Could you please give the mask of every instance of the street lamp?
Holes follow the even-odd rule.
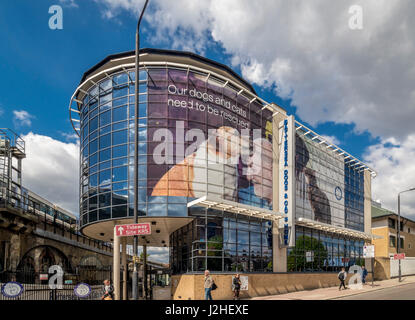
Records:
[[[140,35],[140,25],[149,0],[146,0],[137,24],[136,35],[135,58],[135,109],[134,126],[135,130],[134,141],[135,146],[134,159],[134,223],[138,223],[138,180],[138,153],[138,114],[139,92],[139,63]],[[138,300],[138,270],[137,259],[134,259],[134,265],[132,283],[132,296],[133,300]],[[133,253],[135,257],[137,256],[138,246],[138,235],[134,236],[133,249]],[[145,272],[143,272],[143,276],[147,276]]]
[[[401,224],[400,213],[400,196],[401,194],[406,192],[415,191],[415,188],[412,188],[407,190],[399,192],[398,195],[398,222],[397,241],[398,243],[397,248],[397,252],[399,255],[400,251],[400,242],[401,244],[400,237],[400,228]],[[399,282],[401,282],[401,259],[399,259]]]

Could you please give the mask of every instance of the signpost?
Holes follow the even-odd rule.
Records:
[[[366,258],[374,258],[375,256],[375,246],[373,245],[365,245],[363,248],[363,257]]]
[[[113,265],[113,269],[114,274],[113,276],[115,300],[119,300],[120,296],[120,237],[126,237],[133,236],[135,237],[140,236],[151,235],[151,223],[136,223],[132,224],[118,225],[114,226],[114,246]],[[123,265],[126,261],[126,257],[126,240],[123,243]],[[134,251],[133,262],[136,267],[139,260],[136,251]],[[144,252],[146,247],[144,244],[143,248]],[[139,283],[133,281],[133,285]],[[126,268],[125,264],[123,268]],[[124,294],[124,300],[125,298],[125,292]]]
[[[405,258],[405,253],[401,253],[397,254],[394,254],[394,260],[404,260]]]
[[[116,228],[116,235],[121,237],[125,236],[146,235],[150,235],[151,233],[151,227],[150,223],[141,223],[137,224],[119,225],[118,225],[114,228]]]
[[[372,278],[372,288],[374,285],[374,266],[375,250],[375,246],[373,245],[364,245],[363,250],[363,257],[366,258],[370,258],[371,260]]]

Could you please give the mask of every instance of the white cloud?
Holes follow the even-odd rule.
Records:
[[[52,202],[78,215],[79,210],[78,206],[79,196],[79,170],[78,166],[79,160],[79,145],[72,143],[66,143],[44,136],[30,132],[22,137],[26,144],[26,153],[27,157],[23,161],[23,186]]]
[[[369,147],[367,152],[364,156],[365,162],[378,172],[378,176],[372,181],[372,187],[373,199],[381,202],[383,207],[397,212],[397,198],[399,192],[415,187],[415,167],[414,163],[415,155],[415,134],[409,136],[401,142],[395,139],[384,140],[382,143]],[[415,190],[414,192],[401,195],[401,214],[415,221]]]
[[[77,8],[79,7],[77,3],[76,4],[75,0],[59,0],[60,3],[66,7]]]
[[[337,137],[333,136],[323,135],[321,137],[326,140],[330,143],[331,143],[338,146],[342,143],[340,141]]]
[[[17,111],[19,110],[14,110],[13,113],[13,122],[16,127],[18,127],[25,126],[30,127],[32,123],[31,120],[32,119],[35,117],[27,112],[28,111],[23,110]]]
[[[273,88],[282,98],[291,98],[293,105],[298,106],[297,115],[312,125],[322,122],[355,123],[357,132],[368,130],[375,136],[402,138],[413,132],[415,101],[415,68],[412,63],[415,52],[415,18],[415,2],[410,0],[393,1],[387,0],[344,0],[340,1],[266,0],[259,1],[241,0],[206,0],[202,1],[186,0],[167,1],[156,0],[151,2],[145,17],[155,29],[153,39],[157,40],[170,39],[172,48],[192,49],[201,52],[209,47],[210,39],[217,40],[230,55],[232,62],[240,65],[244,76],[249,80]],[[143,0],[103,0],[98,2],[113,18],[123,9],[138,16],[143,4]],[[349,30],[349,7],[356,4],[363,6],[363,30]],[[400,110],[391,117],[391,110]]]
[[[61,135],[65,138],[66,142],[75,142],[73,143],[78,144],[80,143],[79,138],[79,136],[75,133],[69,133],[61,132]]]

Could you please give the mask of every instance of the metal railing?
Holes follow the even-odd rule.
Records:
[[[69,238],[71,240],[76,240],[77,242],[85,244],[103,251],[112,252],[113,247],[111,243],[101,241],[90,238],[81,234],[78,221],[69,217],[66,217],[48,204],[34,199],[27,195],[13,190],[8,190],[5,186],[0,183],[0,208],[2,208],[28,215],[30,216],[36,225],[36,228]]]
[[[12,130],[8,128],[0,128],[0,139],[8,142],[8,146],[12,148],[16,148],[17,150],[23,154],[25,154],[25,141],[16,133]]]

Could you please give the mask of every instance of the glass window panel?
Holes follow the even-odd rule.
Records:
[[[100,149],[103,149],[109,147],[111,144],[111,136],[110,134],[106,134],[106,135],[100,137],[99,139]]]
[[[100,97],[100,104],[105,104],[110,101],[112,100],[112,94],[110,91],[110,93],[103,95]]]
[[[93,166],[93,165],[97,164],[98,160],[98,155],[97,153],[93,155],[90,158],[89,162],[89,166]]]
[[[98,117],[96,117],[92,119],[89,123],[90,130],[89,132],[91,133],[95,131],[98,127]]]
[[[99,130],[100,135],[103,135],[110,132],[111,130],[111,125],[108,125],[104,127]]]
[[[107,91],[112,88],[112,83],[111,79],[107,79],[103,81],[100,83],[100,87],[102,93],[103,92]]]
[[[127,106],[122,106],[124,107],[120,107],[113,109],[113,122],[121,121],[122,120],[126,120],[127,118]]]
[[[102,170],[107,169],[111,167],[111,161],[104,161],[106,162],[101,162],[99,166],[99,169]]]
[[[123,157],[127,156],[127,149],[128,149],[127,145],[121,145],[112,148],[112,154],[113,158]]]
[[[108,208],[100,209],[99,212],[99,219],[102,220],[110,219],[111,217],[111,209],[109,206]]]
[[[110,123],[111,121],[111,113],[112,112],[108,111],[103,113],[100,115],[100,126],[102,127]]]
[[[113,107],[117,107],[122,105],[126,105],[128,102],[128,101],[127,97],[123,97],[125,98],[122,98],[114,100],[113,100],[112,104],[113,102]]]
[[[127,216],[127,206],[125,205],[121,205],[123,206],[118,206],[112,207],[112,218],[125,217]]]
[[[122,129],[126,129],[127,127],[127,121],[122,121],[124,122],[121,122],[113,124],[113,131],[119,130]]]
[[[120,74],[114,75],[113,78],[114,84],[117,85],[127,83],[129,80],[128,74],[126,73],[122,73]]]
[[[112,181],[114,182],[119,181],[123,181],[128,179],[128,173],[127,166],[123,166],[125,167],[121,167],[113,168]]]
[[[148,205],[148,209],[147,216],[166,216],[167,214],[167,204],[164,204],[158,203],[156,204],[150,204]]]
[[[122,182],[118,183],[113,183],[113,189],[114,191],[126,189],[128,188],[128,183],[126,182]]]
[[[147,104],[145,103],[140,103],[139,106],[139,116],[140,118],[147,117]]]
[[[98,145],[98,141],[97,139],[92,141],[91,141],[89,145],[89,154],[91,154],[91,155],[95,153],[97,151]]]
[[[102,185],[107,184],[111,182],[111,170],[106,170],[99,173],[99,185]]]
[[[123,130],[121,131],[113,132],[112,137],[113,145],[117,145],[127,143],[127,130]]]
[[[112,204],[113,206],[127,204],[128,198],[128,191],[126,190],[124,190],[122,191],[113,192],[112,195]]]
[[[115,89],[114,89],[113,93],[113,97],[116,98],[126,96],[128,95],[128,87],[126,86],[121,88]]]
[[[118,159],[112,161],[112,166],[115,167],[119,166],[128,165],[128,158],[122,158]]]
[[[107,148],[109,149],[106,149],[102,151],[100,151],[99,156],[99,161],[101,162],[109,160],[111,157],[111,148]]]

